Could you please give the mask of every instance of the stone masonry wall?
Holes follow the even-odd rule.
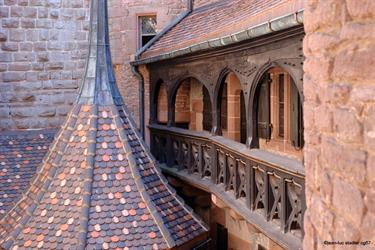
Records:
[[[138,16],[147,15],[157,15],[157,28],[159,32],[183,11],[186,10],[186,0],[163,0],[159,1],[151,0],[109,0],[109,23],[111,46],[111,52],[117,81],[120,91],[126,102],[130,111],[133,115],[135,122],[139,124],[139,82],[132,72],[129,62],[134,60],[134,56],[138,48]],[[145,87],[145,93],[150,91]]]
[[[84,70],[86,56],[88,51],[89,5],[90,0],[0,0],[0,130],[23,129],[32,129],[57,127],[64,121],[65,117],[77,95],[81,78]],[[181,12],[186,9],[186,0],[165,0],[161,1],[145,0],[109,0],[109,22],[112,56],[117,80],[120,90],[132,113],[136,122],[139,122],[138,109],[139,105],[138,86],[138,80],[134,77],[129,65],[137,49],[137,15],[152,14],[157,14],[158,30],[160,30]]]
[[[88,0],[0,0],[0,129],[22,129],[56,127],[62,123],[75,98],[84,67],[87,50],[88,28]]]
[[[305,215],[305,228],[304,249],[362,249],[361,247],[346,245],[339,246],[325,245],[324,241],[358,241],[367,244],[363,249],[375,249],[375,235],[374,231],[375,217],[375,72],[373,68],[375,64],[375,0],[312,0],[306,2],[304,51],[306,58],[304,65],[304,96],[305,152],[307,211]]]

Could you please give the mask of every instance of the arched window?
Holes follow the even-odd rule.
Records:
[[[187,129],[198,131],[204,131],[202,130],[210,131],[212,126],[212,115],[210,98],[209,93],[205,86],[196,79],[191,77],[184,80],[180,83],[175,96],[174,106],[175,118],[175,126],[182,128]]]
[[[220,117],[219,115],[220,123],[219,121],[222,136],[242,143],[246,143],[246,130],[247,132],[245,104],[244,97],[240,82],[236,75],[230,71],[224,78],[221,83],[219,92],[218,101],[219,108]]]
[[[256,119],[257,133],[259,140],[259,148],[285,154],[302,159],[302,151],[300,150],[303,146],[303,125],[302,104],[299,92],[291,76],[286,71],[279,67],[275,67],[266,72],[261,79],[256,91],[255,104],[257,108],[255,118]]]

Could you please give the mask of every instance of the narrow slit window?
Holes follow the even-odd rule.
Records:
[[[156,16],[140,16],[139,19],[139,35],[140,33],[139,42],[139,47],[141,48],[147,44],[151,39],[155,37],[157,31],[156,27],[157,25],[157,21]]]

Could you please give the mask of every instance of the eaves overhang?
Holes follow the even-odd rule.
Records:
[[[298,26],[303,25],[304,19],[304,9],[299,10],[299,11],[272,19],[268,21],[241,31],[228,35],[213,39],[208,40],[194,44],[190,45],[190,46],[169,52],[146,58],[140,58],[135,60],[131,62],[131,65],[137,66],[138,65],[148,64],[171,59],[195,53],[209,50],[216,49],[235,44],[260,37],[265,35],[284,30]]]

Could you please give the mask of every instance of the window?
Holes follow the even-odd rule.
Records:
[[[152,15],[154,16],[149,15],[151,16],[140,16],[139,19],[139,48],[143,47],[144,46],[154,37],[155,37],[157,30],[156,28],[157,24],[156,16]]]
[[[256,116],[257,122],[257,132],[259,139],[259,146],[260,148],[285,154],[302,159],[302,153],[300,149],[303,147],[303,124],[302,105],[299,92],[292,78],[287,72],[280,68],[273,68],[264,75],[257,90],[257,112]]]

